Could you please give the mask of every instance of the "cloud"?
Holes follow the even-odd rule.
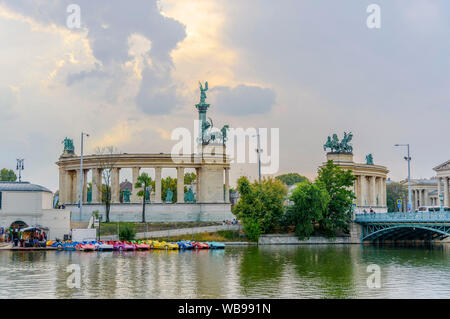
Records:
[[[218,86],[211,89],[211,94],[214,105],[218,112],[223,114],[230,115],[242,116],[254,114],[262,114],[270,112],[276,101],[276,95],[273,89],[267,88],[262,88],[257,86],[239,85],[235,87]]]

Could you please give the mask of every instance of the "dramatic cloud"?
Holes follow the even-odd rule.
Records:
[[[219,113],[238,116],[242,115],[261,114],[269,112],[275,103],[275,93],[272,89],[266,88],[262,88],[255,86],[239,85],[233,88],[221,86],[215,87],[211,90],[211,94],[213,102]]]

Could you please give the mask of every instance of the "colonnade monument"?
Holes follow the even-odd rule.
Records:
[[[83,207],[81,215],[79,214],[80,170],[80,156],[76,155],[72,140],[67,137],[64,141],[64,150],[57,163],[59,167],[59,202],[72,212],[71,222],[88,222],[94,211],[98,211],[105,221],[105,205],[102,200],[104,185],[110,184],[111,196],[111,201],[109,217],[111,221],[142,221],[142,199],[136,195],[141,190],[134,187],[143,168],[154,168],[155,184],[152,194],[153,199],[150,204],[146,206],[146,220],[153,222],[216,221],[229,220],[233,219],[229,197],[229,179],[230,161],[225,149],[226,136],[228,125],[223,126],[222,130],[213,130],[212,121],[206,121],[206,112],[210,105],[205,102],[208,85],[206,81],[204,88],[200,83],[200,102],[195,106],[198,110],[201,136],[194,143],[201,152],[184,155],[179,155],[160,153],[108,153],[88,155],[83,156],[83,176],[82,195]],[[171,201],[171,191],[166,198],[162,198],[162,170],[171,168],[175,168],[177,172],[176,202]],[[120,174],[122,169],[132,169],[132,189],[130,193],[121,196],[120,187]],[[196,178],[194,192],[192,187],[185,193],[184,175],[186,169],[195,170]],[[88,184],[86,176],[90,170],[92,178],[91,187],[88,192]]]

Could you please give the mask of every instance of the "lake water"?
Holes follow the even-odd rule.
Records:
[[[0,251],[0,298],[448,298],[450,294],[450,246],[420,247],[382,247],[355,245],[315,245],[311,246],[272,246],[228,247],[224,250],[118,252],[39,251],[33,252]],[[66,281],[71,274],[66,267],[74,264],[80,266],[80,288],[69,288]],[[371,274],[368,270],[368,265],[379,265],[381,288],[368,288],[367,279]]]

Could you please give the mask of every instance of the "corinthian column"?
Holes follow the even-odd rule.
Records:
[[[184,168],[182,167],[177,167],[177,202],[180,203],[184,203]]]
[[[92,168],[92,203],[101,203],[102,201],[102,170],[98,168],[94,168],[93,170]]]
[[[119,168],[112,168],[111,175],[111,202],[114,203],[119,203],[120,201],[120,188],[119,183],[120,177]]]
[[[161,170],[163,170],[159,167],[155,168],[155,202],[157,203],[161,203]]]
[[[449,201],[449,177],[444,177],[444,206],[450,206]]]
[[[135,185],[139,176],[140,168],[138,167],[133,167],[132,170],[132,185],[131,202],[134,203],[138,203],[139,201],[137,194],[139,191],[140,190],[136,188]]]
[[[371,201],[370,200],[371,204],[369,205],[373,206],[376,206],[376,178],[375,176],[371,176],[370,179],[370,185]]]
[[[66,172],[61,166],[59,169],[59,204],[62,204],[66,202],[65,180],[66,176]]]
[[[224,198],[225,203],[229,203],[230,202],[229,193],[229,168],[225,168],[225,200]]]

